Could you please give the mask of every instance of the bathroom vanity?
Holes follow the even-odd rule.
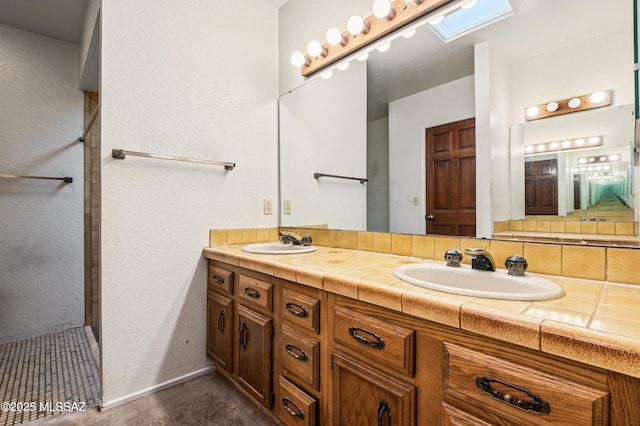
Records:
[[[243,253],[240,246],[204,248],[204,256],[209,259],[207,353],[222,371],[278,420],[285,425],[545,425],[640,425],[640,343],[635,336],[614,336],[556,322],[537,319],[517,313],[513,301],[494,302],[421,289],[396,279],[392,272],[396,266],[420,261],[414,258],[320,247],[313,253],[278,256]]]

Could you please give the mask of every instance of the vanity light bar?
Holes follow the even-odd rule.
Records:
[[[330,29],[327,35],[328,41],[321,45],[321,50],[317,49],[319,42],[313,43],[313,49],[308,49],[307,54],[296,52],[292,54],[291,61],[294,66],[301,67],[301,74],[307,77],[331,65],[400,28],[417,20],[433,12],[434,19],[452,12],[475,1],[473,0],[424,0],[420,1],[402,0],[376,0],[374,4],[376,13],[381,16],[373,14],[363,19],[357,15],[352,16],[347,23],[347,29],[341,33],[334,28]]]
[[[596,155],[588,157],[582,157],[578,159],[578,165],[594,164],[603,163],[615,162],[619,162],[621,158],[620,154],[610,154],[608,155]]]
[[[596,172],[596,174],[602,171],[606,172],[611,170],[611,166],[609,165],[603,165],[601,166],[586,166],[572,167],[571,171],[576,174],[580,174]]]
[[[548,142],[528,145],[525,145],[525,155],[529,155],[552,152],[600,146],[603,144],[603,136],[591,136],[589,137],[585,137],[573,139],[567,139],[559,141]]]
[[[607,106],[611,104],[611,90],[606,91],[599,91],[589,94],[556,101],[552,101],[547,103],[528,107],[525,112],[526,118],[529,121],[575,112],[582,111]]]

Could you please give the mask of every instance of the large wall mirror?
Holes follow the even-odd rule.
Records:
[[[474,186],[475,224],[458,235],[495,236],[498,224],[546,216],[551,220],[638,222],[637,176],[633,155],[635,118],[633,2],[625,0],[606,2],[595,0],[510,0],[514,14],[445,44],[426,23],[410,38],[396,37],[387,52],[371,51],[365,61],[352,60],[344,70],[334,69],[330,78],[313,78],[280,98],[280,147],[281,225],[295,227],[316,226],[341,229],[419,234],[438,232],[446,227],[429,228],[429,215],[434,203],[426,178],[434,174],[426,153],[428,134],[437,141],[445,124],[473,122],[475,137],[475,164],[453,177],[443,173],[435,186],[441,190],[436,205],[448,196],[455,180]],[[604,90],[612,92],[611,105],[527,122],[525,111],[530,106]],[[555,164],[553,191],[536,197],[554,201],[550,210],[532,208],[532,184],[526,177],[532,168],[544,163]],[[592,136],[601,136],[603,144],[559,152],[525,152],[525,146]],[[443,176],[453,181],[443,182]]]

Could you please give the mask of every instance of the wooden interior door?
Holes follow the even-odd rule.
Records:
[[[580,175],[574,175],[573,179],[574,187],[574,210],[580,210],[581,208],[581,188]]]
[[[544,160],[525,162],[525,215],[558,215],[557,177],[557,159],[551,159],[549,160]]]
[[[426,129],[426,233],[433,234],[463,236],[476,236],[476,177],[475,154],[475,118],[474,118]]]

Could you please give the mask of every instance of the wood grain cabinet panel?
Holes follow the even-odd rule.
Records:
[[[258,401],[267,408],[271,408],[272,402],[271,393],[272,359],[271,345],[272,341],[272,319],[259,314],[239,305],[238,310],[238,377],[239,383]]]
[[[207,331],[207,354],[209,358],[218,363],[218,365],[228,371],[232,370],[233,340],[233,301],[229,298],[222,295],[210,289],[208,293],[207,314],[208,318]]]
[[[318,401],[314,398],[283,377],[279,375],[279,384],[278,417],[286,426],[312,426],[318,424],[317,418],[318,412]]]
[[[333,387],[333,425],[370,425],[409,426],[416,424],[416,388],[412,385],[399,380],[378,370],[338,352],[334,352]]]
[[[320,301],[317,299],[286,288],[283,288],[281,311],[285,323],[299,326],[306,330],[316,334],[320,334]]]
[[[209,263],[208,272],[208,282],[209,288],[229,295],[233,295],[234,285],[233,276],[233,272],[225,269],[214,266]]]
[[[470,403],[495,416],[505,419],[506,423],[518,425],[609,425],[609,392],[596,389],[492,356],[460,346],[445,342],[446,373],[444,378],[446,395],[453,397],[451,403],[457,399]]]
[[[284,370],[285,376],[296,378],[316,390],[319,390],[320,375],[319,374],[319,356],[320,342],[283,325],[282,330],[281,363]]]
[[[375,361],[409,376],[413,376],[415,367],[415,331],[380,320],[336,305],[334,323],[334,340],[353,350],[357,357],[367,361]]]
[[[243,275],[240,275],[239,280],[239,299],[241,304],[251,306],[262,308],[270,312],[272,311],[273,298],[272,295],[272,284]]]

